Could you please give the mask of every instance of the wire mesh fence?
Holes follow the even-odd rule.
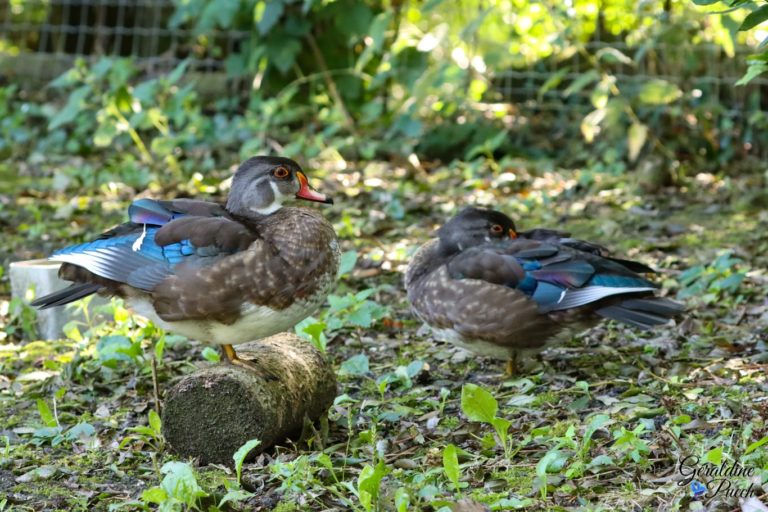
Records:
[[[199,72],[227,74],[226,59],[239,52],[243,43],[254,35],[250,30],[221,30],[214,27],[203,33],[174,18],[178,5],[172,0],[0,0],[0,71],[6,78],[31,85],[44,83],[67,70],[78,56],[93,60],[106,56],[132,57],[141,68],[150,74],[170,70],[185,58],[190,60],[192,69]],[[743,88],[733,85],[745,72],[748,47],[736,47],[734,56],[730,56],[717,44],[692,43],[657,45],[651,53],[609,35],[604,38],[598,29],[583,48],[593,54],[605,48],[612,48],[628,56],[631,62],[616,64],[611,71],[623,88],[638,88],[651,79],[663,79],[676,84],[702,102],[721,105],[718,115],[739,116],[748,111],[768,110],[768,80],[759,78]],[[519,109],[569,113],[584,113],[591,109],[588,89],[570,97],[563,94],[563,89],[593,68],[595,64],[577,53],[569,59],[548,58],[523,67],[486,70],[497,99],[516,104]],[[563,72],[561,86],[545,90],[545,85],[554,73]],[[247,94],[248,88],[236,81],[228,84]]]

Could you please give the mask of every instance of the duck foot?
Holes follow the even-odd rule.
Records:
[[[262,369],[255,363],[251,361],[242,359],[238,356],[232,345],[228,344],[222,345],[222,350],[227,361],[230,364],[244,368],[249,370],[258,372]]]

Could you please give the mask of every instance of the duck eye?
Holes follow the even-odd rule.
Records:
[[[288,169],[287,168],[280,166],[282,167],[277,167],[273,172],[273,176],[280,179],[286,178],[290,173]]]
[[[493,233],[498,234],[502,233],[504,231],[502,226],[498,224],[493,224],[490,229]]]

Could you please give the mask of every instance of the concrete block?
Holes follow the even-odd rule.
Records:
[[[22,261],[10,263],[10,275],[12,298],[18,297],[27,302],[26,298],[27,290],[31,288],[35,289],[35,298],[40,297],[66,287],[71,283],[58,278],[59,262],[53,262],[45,259]],[[72,320],[85,321],[82,313],[73,308],[64,306],[47,309],[37,312],[37,326],[40,339],[48,340],[59,339],[63,337],[63,327]],[[89,313],[95,307],[106,303],[107,301],[100,297],[95,297],[89,305]]]

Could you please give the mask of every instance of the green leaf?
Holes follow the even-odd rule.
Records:
[[[559,85],[570,70],[570,66],[565,66],[552,74],[544,83],[539,89],[537,93],[538,95],[538,100],[542,101],[544,94],[555,88]]]
[[[536,473],[540,480],[541,494],[542,498],[546,497],[547,487],[547,473],[559,472],[564,466],[568,459],[568,455],[563,451],[556,449],[552,449],[543,456],[536,466]]]
[[[592,143],[601,130],[600,125],[605,118],[607,113],[606,108],[599,108],[586,115],[580,126],[580,129],[587,143]]]
[[[495,398],[486,390],[472,383],[468,383],[462,387],[461,402],[462,412],[472,421],[477,421],[491,424],[496,416],[498,409],[498,404]]]
[[[447,478],[450,480],[456,490],[459,491],[459,481],[460,473],[456,446],[452,444],[448,444],[443,451],[443,468]]]
[[[261,444],[261,441],[258,439],[253,439],[248,441],[243,445],[234,453],[233,458],[235,465],[236,472],[238,484],[241,479],[241,474],[242,468],[244,461],[247,456],[253,449]]]
[[[271,0],[273,1],[259,2],[256,7],[254,13],[254,20],[256,23],[259,33],[263,35],[267,34],[274,25],[278,22],[284,11],[284,5],[282,0]]]
[[[176,84],[184,74],[190,62],[190,59],[185,59],[177,65],[171,73],[169,73],[166,79],[169,84]]]
[[[117,90],[113,99],[115,107],[122,113],[129,113],[133,111],[133,97],[131,93],[126,86],[120,86]]]
[[[381,461],[375,467],[368,465],[364,466],[359,476],[357,485],[359,493],[368,493],[375,502],[378,495],[381,481],[387,473],[385,462]]]
[[[768,71],[768,64],[759,62],[750,64],[744,76],[735,83],[736,86],[742,86],[747,84],[755,78],[760,75]]]
[[[210,362],[217,362],[221,360],[221,355],[219,351],[210,347],[205,347],[201,354],[203,358]]]
[[[743,455],[747,455],[751,453],[762,446],[768,444],[768,436],[764,437],[758,441],[749,445],[745,451]]]
[[[717,447],[707,452],[705,456],[705,460],[710,463],[717,466],[721,465],[722,459],[723,451],[722,447]]]
[[[596,52],[595,56],[599,59],[605,62],[610,63],[619,63],[627,65],[631,65],[633,62],[631,58],[630,58],[619,50],[615,48],[610,47],[606,47],[601,49]]]
[[[339,370],[339,375],[366,375],[369,371],[369,358],[364,354],[359,354],[354,356],[353,356],[342,363]]]
[[[354,250],[344,252],[341,256],[339,265],[338,276],[340,277],[345,275],[352,271],[354,268],[358,258],[358,253]]]
[[[150,410],[148,417],[148,422],[150,427],[158,436],[161,432],[161,419],[155,410]]]
[[[600,78],[600,74],[595,70],[591,70],[583,74],[582,74],[577,78],[567,87],[563,93],[563,97],[568,97],[574,94],[579,92],[592,83],[596,81]]]
[[[373,320],[371,307],[362,306],[354,311],[348,314],[346,318],[347,322],[353,325],[360,327],[367,328],[371,327]]]
[[[174,498],[184,503],[190,507],[196,504],[197,499],[208,495],[199,485],[196,479],[192,466],[186,463],[175,461],[171,461],[163,465],[160,472],[165,475],[162,481],[161,486],[169,496]]]
[[[238,502],[243,501],[254,496],[254,494],[250,492],[238,489],[232,489],[227,492],[221,500],[218,505],[218,509],[223,509],[225,504],[231,502]]]
[[[639,94],[639,100],[643,103],[651,105],[661,105],[668,104],[680,98],[683,94],[677,85],[671,83],[661,79],[651,79],[644,85]]]
[[[582,441],[582,453],[585,454],[588,452],[592,437],[597,430],[610,422],[610,416],[603,414],[598,414],[593,416],[586,428]]]
[[[168,500],[168,495],[165,490],[161,487],[157,486],[148,489],[143,492],[141,496],[141,500],[146,503],[161,504]]]
[[[628,131],[628,157],[631,163],[635,161],[646,142],[648,133],[648,127],[642,123],[634,122],[630,127]]]
[[[763,5],[746,16],[744,20],[738,30],[743,31],[749,30],[759,25],[768,20],[768,5]]]
[[[48,130],[54,130],[63,125],[68,124],[75,120],[79,114],[83,111],[83,103],[85,99],[92,91],[90,87],[86,85],[76,89],[70,94],[66,104],[62,109],[51,118],[48,125]]]
[[[57,423],[56,419],[48,405],[45,401],[41,399],[37,399],[37,406],[39,414],[44,425],[48,427],[56,427]]]

